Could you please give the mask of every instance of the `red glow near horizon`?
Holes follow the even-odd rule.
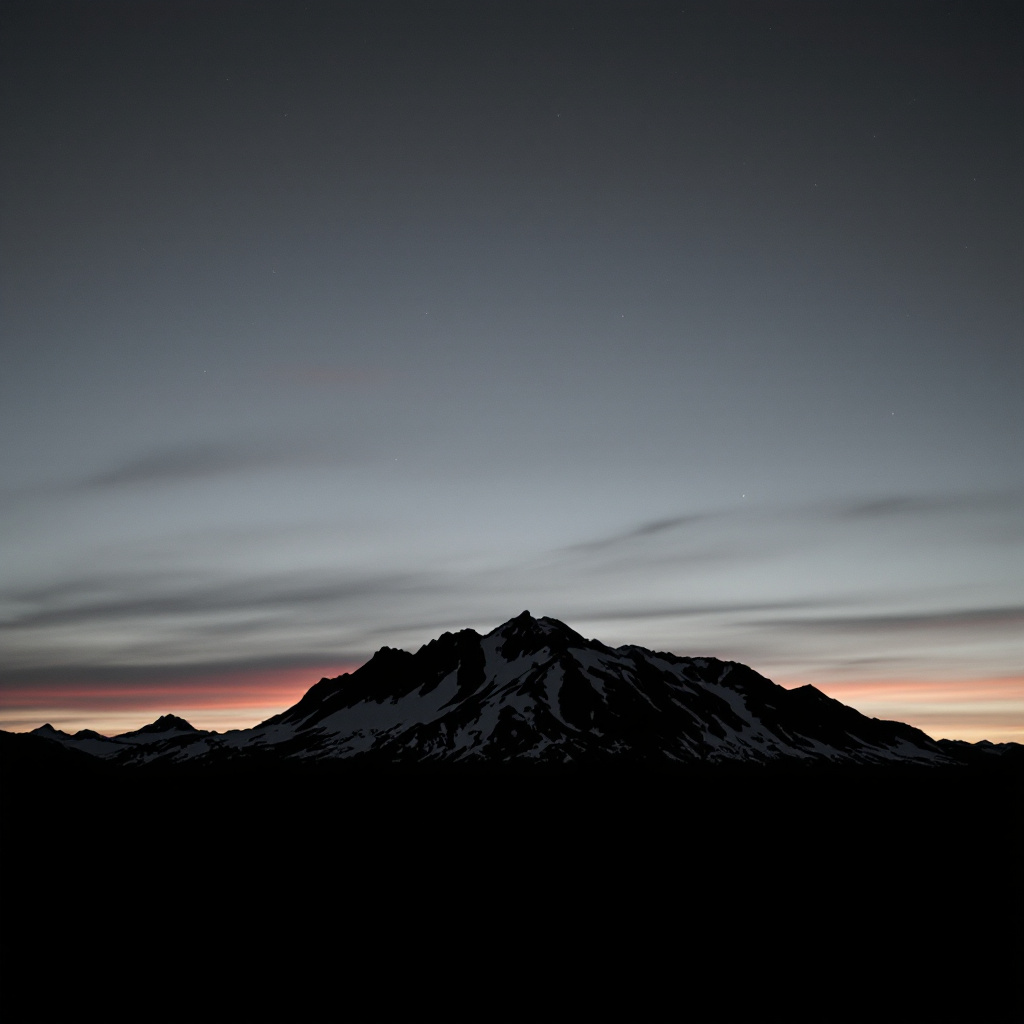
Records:
[[[810,683],[829,696],[853,707],[867,716],[904,722],[920,729],[935,738],[1024,742],[1024,675],[973,679],[915,679],[829,680],[794,678],[778,680],[789,689]]]
[[[114,683],[52,680],[6,689],[0,693],[0,729],[26,732],[47,722],[60,729],[62,722],[103,733],[123,732],[146,724],[161,714],[175,713],[196,727],[223,730],[249,727],[292,706],[321,678],[332,678],[355,669],[357,665],[330,665],[289,668],[232,670],[177,677],[167,674],[156,680],[137,683]]]
[[[249,727],[294,705],[319,678],[334,678],[359,666],[337,664],[267,669],[236,669],[179,675],[164,673],[154,680],[121,683],[50,679],[0,691],[0,730],[29,731],[47,722],[68,732],[86,728],[110,735],[137,728],[168,712],[181,716],[197,728],[219,731]],[[822,680],[818,678],[778,678],[788,689],[809,683],[867,716],[906,722],[936,738],[1024,742],[1024,676],[998,678],[922,680],[918,679],[858,680]]]

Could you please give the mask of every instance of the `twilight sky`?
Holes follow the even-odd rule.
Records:
[[[527,607],[604,641],[742,661],[787,687],[809,682],[867,714],[908,721],[936,736],[1024,740],[1024,18],[1014,3],[544,3],[30,2],[0,8],[0,727],[127,730],[172,711],[207,729],[251,725],[294,702],[316,679],[354,668],[382,645],[414,648],[450,628],[490,629]]]

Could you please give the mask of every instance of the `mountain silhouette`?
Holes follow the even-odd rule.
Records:
[[[18,1019],[72,1018],[89,991],[117,991],[127,977],[148,1020],[180,1018],[182,988],[167,978],[231,978],[227,1002],[196,1005],[199,1019],[295,1019],[505,1021],[550,1020],[838,1021],[1010,1020],[1020,989],[1020,897],[1021,747],[936,741],[908,725],[869,718],[808,686],[787,690],[740,663],[600,644],[554,619],[522,614],[483,635],[469,629],[443,634],[414,652],[384,647],[355,672],[315,683],[295,705],[252,728],[217,735],[171,715],[119,737],[41,727],[34,735],[0,733],[0,855],[4,868],[0,945]]]
[[[171,714],[134,732],[106,739],[94,733],[65,734],[43,725],[35,734],[91,754],[123,763],[202,762],[253,757],[319,761],[361,759],[409,763],[723,763],[950,764],[974,756],[974,745],[937,742],[910,725],[867,717],[809,685],[787,691],[743,664],[706,657],[684,657],[631,645],[614,648],[585,637],[553,617],[534,618],[526,611],[484,635],[470,629],[445,633],[414,652],[384,647],[356,672],[317,682],[294,706],[252,728],[221,734],[199,731]]]

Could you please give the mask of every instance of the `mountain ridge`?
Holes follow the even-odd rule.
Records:
[[[1012,752],[1018,745],[977,747],[957,741],[937,741],[906,723],[869,718],[808,684],[788,691],[742,663],[653,651],[631,644],[614,648],[586,638],[561,621],[524,612],[483,635],[472,629],[446,632],[412,652],[384,646],[356,671],[316,682],[296,704],[250,728],[221,734],[199,730],[175,715],[163,715],[148,726],[110,738],[84,729],[72,737],[46,724],[32,734],[116,763],[210,763],[256,757],[309,761],[360,760],[409,763],[606,763],[739,763],[956,764]]]

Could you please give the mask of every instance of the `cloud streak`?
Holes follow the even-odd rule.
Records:
[[[149,579],[134,577],[118,585],[116,578],[102,577],[91,584],[86,580],[13,594],[16,602],[40,604],[44,607],[17,615],[0,625],[0,631],[60,626],[85,626],[161,617],[191,617],[305,608],[358,602],[390,594],[428,591],[441,585],[441,581],[426,574],[392,573],[349,578],[311,579],[306,575],[237,580],[217,585],[195,585],[168,593],[152,593],[166,588],[166,579],[160,574]]]
[[[826,514],[845,520],[872,520],[922,517],[955,513],[1007,513],[1018,512],[1024,509],[1024,493],[1013,491],[981,491],[973,494],[897,495],[863,501],[844,502],[833,505]]]
[[[877,615],[864,615],[773,619],[747,623],[761,628],[864,633],[885,633],[911,631],[986,630],[1024,630],[1024,605],[987,608],[973,608],[917,613],[897,613]]]
[[[84,490],[104,490],[134,486],[187,483],[247,471],[279,467],[286,461],[281,454],[242,447],[218,444],[198,444],[166,449],[125,462],[105,472],[96,474],[78,482],[77,488]]]
[[[569,545],[561,550],[569,552],[586,552],[601,551],[629,544],[634,541],[678,530],[684,527],[705,522],[713,518],[712,514],[691,514],[665,518],[644,522],[633,528],[598,539]]]

